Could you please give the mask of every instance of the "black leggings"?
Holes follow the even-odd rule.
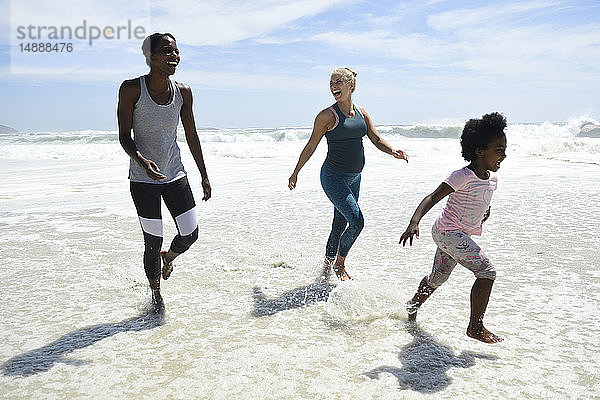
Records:
[[[173,182],[162,184],[158,184],[134,182],[130,182],[130,191],[138,214],[144,237],[145,248],[143,260],[146,276],[150,279],[155,279],[160,276],[161,268],[160,252],[163,240],[163,229],[161,211],[161,196],[176,224],[178,232],[171,244],[170,250],[179,254],[185,252],[196,241],[198,236],[197,217],[193,195],[186,176]]]

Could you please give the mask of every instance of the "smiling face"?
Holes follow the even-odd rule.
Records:
[[[354,89],[355,84],[345,76],[340,74],[332,74],[330,81],[330,89],[333,96],[336,101],[344,100],[350,98],[352,93]]]
[[[481,166],[487,170],[490,170],[496,172],[500,167],[501,162],[506,158],[506,151],[507,141],[505,136],[501,136],[496,138],[489,143],[488,144],[486,149],[476,149],[476,154]]]
[[[170,36],[163,36],[158,44],[152,50],[152,54],[151,58],[152,62],[152,68],[155,68],[169,75],[173,75],[180,61],[180,57],[176,42]]]

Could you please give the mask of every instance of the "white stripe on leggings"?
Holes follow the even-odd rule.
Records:
[[[195,231],[197,227],[198,223],[197,215],[196,211],[196,207],[193,208],[179,215],[175,219],[179,232],[180,236],[185,236],[189,235]]]
[[[150,219],[139,216],[140,223],[144,232],[158,237],[163,237],[163,225],[161,219]]]

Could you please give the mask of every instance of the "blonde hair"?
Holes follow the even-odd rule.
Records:
[[[336,75],[337,75],[341,76],[344,81],[349,82],[350,82],[355,85],[356,84],[356,80],[357,72],[347,67],[341,67],[334,69],[331,74],[331,76]]]

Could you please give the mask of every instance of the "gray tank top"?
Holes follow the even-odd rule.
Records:
[[[160,184],[172,182],[186,175],[181,159],[180,150],[177,144],[177,128],[179,121],[180,113],[183,103],[183,98],[177,85],[170,78],[171,97],[168,103],[164,105],[157,104],[150,96],[147,89],[144,76],[140,76],[140,97],[134,106],[133,117],[133,139],[140,153],[146,158],[155,162],[166,179],[158,181],[152,180],[140,166],[132,158],[130,162],[129,179],[134,182],[142,182]]]

